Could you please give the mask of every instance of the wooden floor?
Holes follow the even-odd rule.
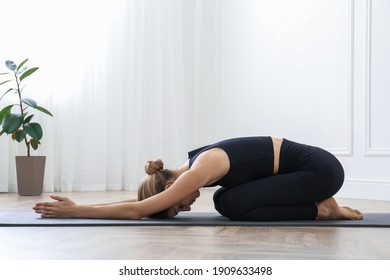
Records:
[[[337,259],[390,260],[390,228],[371,228],[281,227],[175,227],[171,227],[9,227],[0,228],[0,259],[17,260],[53,260],[114,260],[135,259],[140,260],[163,259],[171,260],[176,259],[210,260],[239,259],[260,259],[285,260],[289,259],[302,260],[313,259],[318,260]],[[23,197],[16,194],[0,194],[0,211],[29,211],[35,202],[48,199],[48,194],[36,197]],[[112,192],[69,193],[68,196],[77,202],[83,204],[115,201],[135,197],[135,192]],[[342,199],[338,198],[340,204],[356,207],[365,212],[390,212],[390,202],[363,200]],[[201,196],[193,206],[193,211],[214,211],[211,201],[212,190],[202,190]]]

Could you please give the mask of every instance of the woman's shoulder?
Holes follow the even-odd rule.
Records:
[[[209,184],[213,183],[221,178],[226,175],[230,168],[230,161],[228,156],[226,152],[221,148],[215,147],[201,153],[196,159],[192,165],[190,169],[191,170],[198,172],[209,178],[208,183]]]

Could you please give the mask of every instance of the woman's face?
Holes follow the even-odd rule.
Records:
[[[186,198],[180,203],[173,206],[169,209],[167,216],[167,218],[172,218],[182,211],[189,211],[191,210],[191,206],[196,200],[200,195],[200,193],[201,192],[197,191],[190,195]]]

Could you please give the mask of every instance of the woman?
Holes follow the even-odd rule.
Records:
[[[215,193],[213,198],[216,210],[222,215],[232,220],[242,220],[263,221],[268,220],[363,219],[360,211],[346,207],[339,207],[333,196],[341,188],[344,178],[344,171],[338,160],[331,154],[319,148],[297,143],[284,139],[268,137],[242,137],[222,141],[189,152],[189,159],[179,168],[175,170],[164,169],[162,160],[148,161],[145,167],[147,175],[141,183],[137,201],[124,201],[115,203],[95,205],[77,205],[66,197],[52,196],[58,202],[38,202],[33,209],[44,217],[72,217],[138,219],[149,216],[157,218],[172,218],[181,211],[191,211],[191,205],[199,195],[199,188],[206,186],[222,186]]]

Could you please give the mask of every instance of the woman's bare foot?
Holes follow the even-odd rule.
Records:
[[[363,216],[361,212],[355,209],[354,209],[347,207],[339,207],[336,201],[333,197],[331,197],[317,204],[318,209],[318,213],[316,219],[319,220],[359,220],[363,219]]]

